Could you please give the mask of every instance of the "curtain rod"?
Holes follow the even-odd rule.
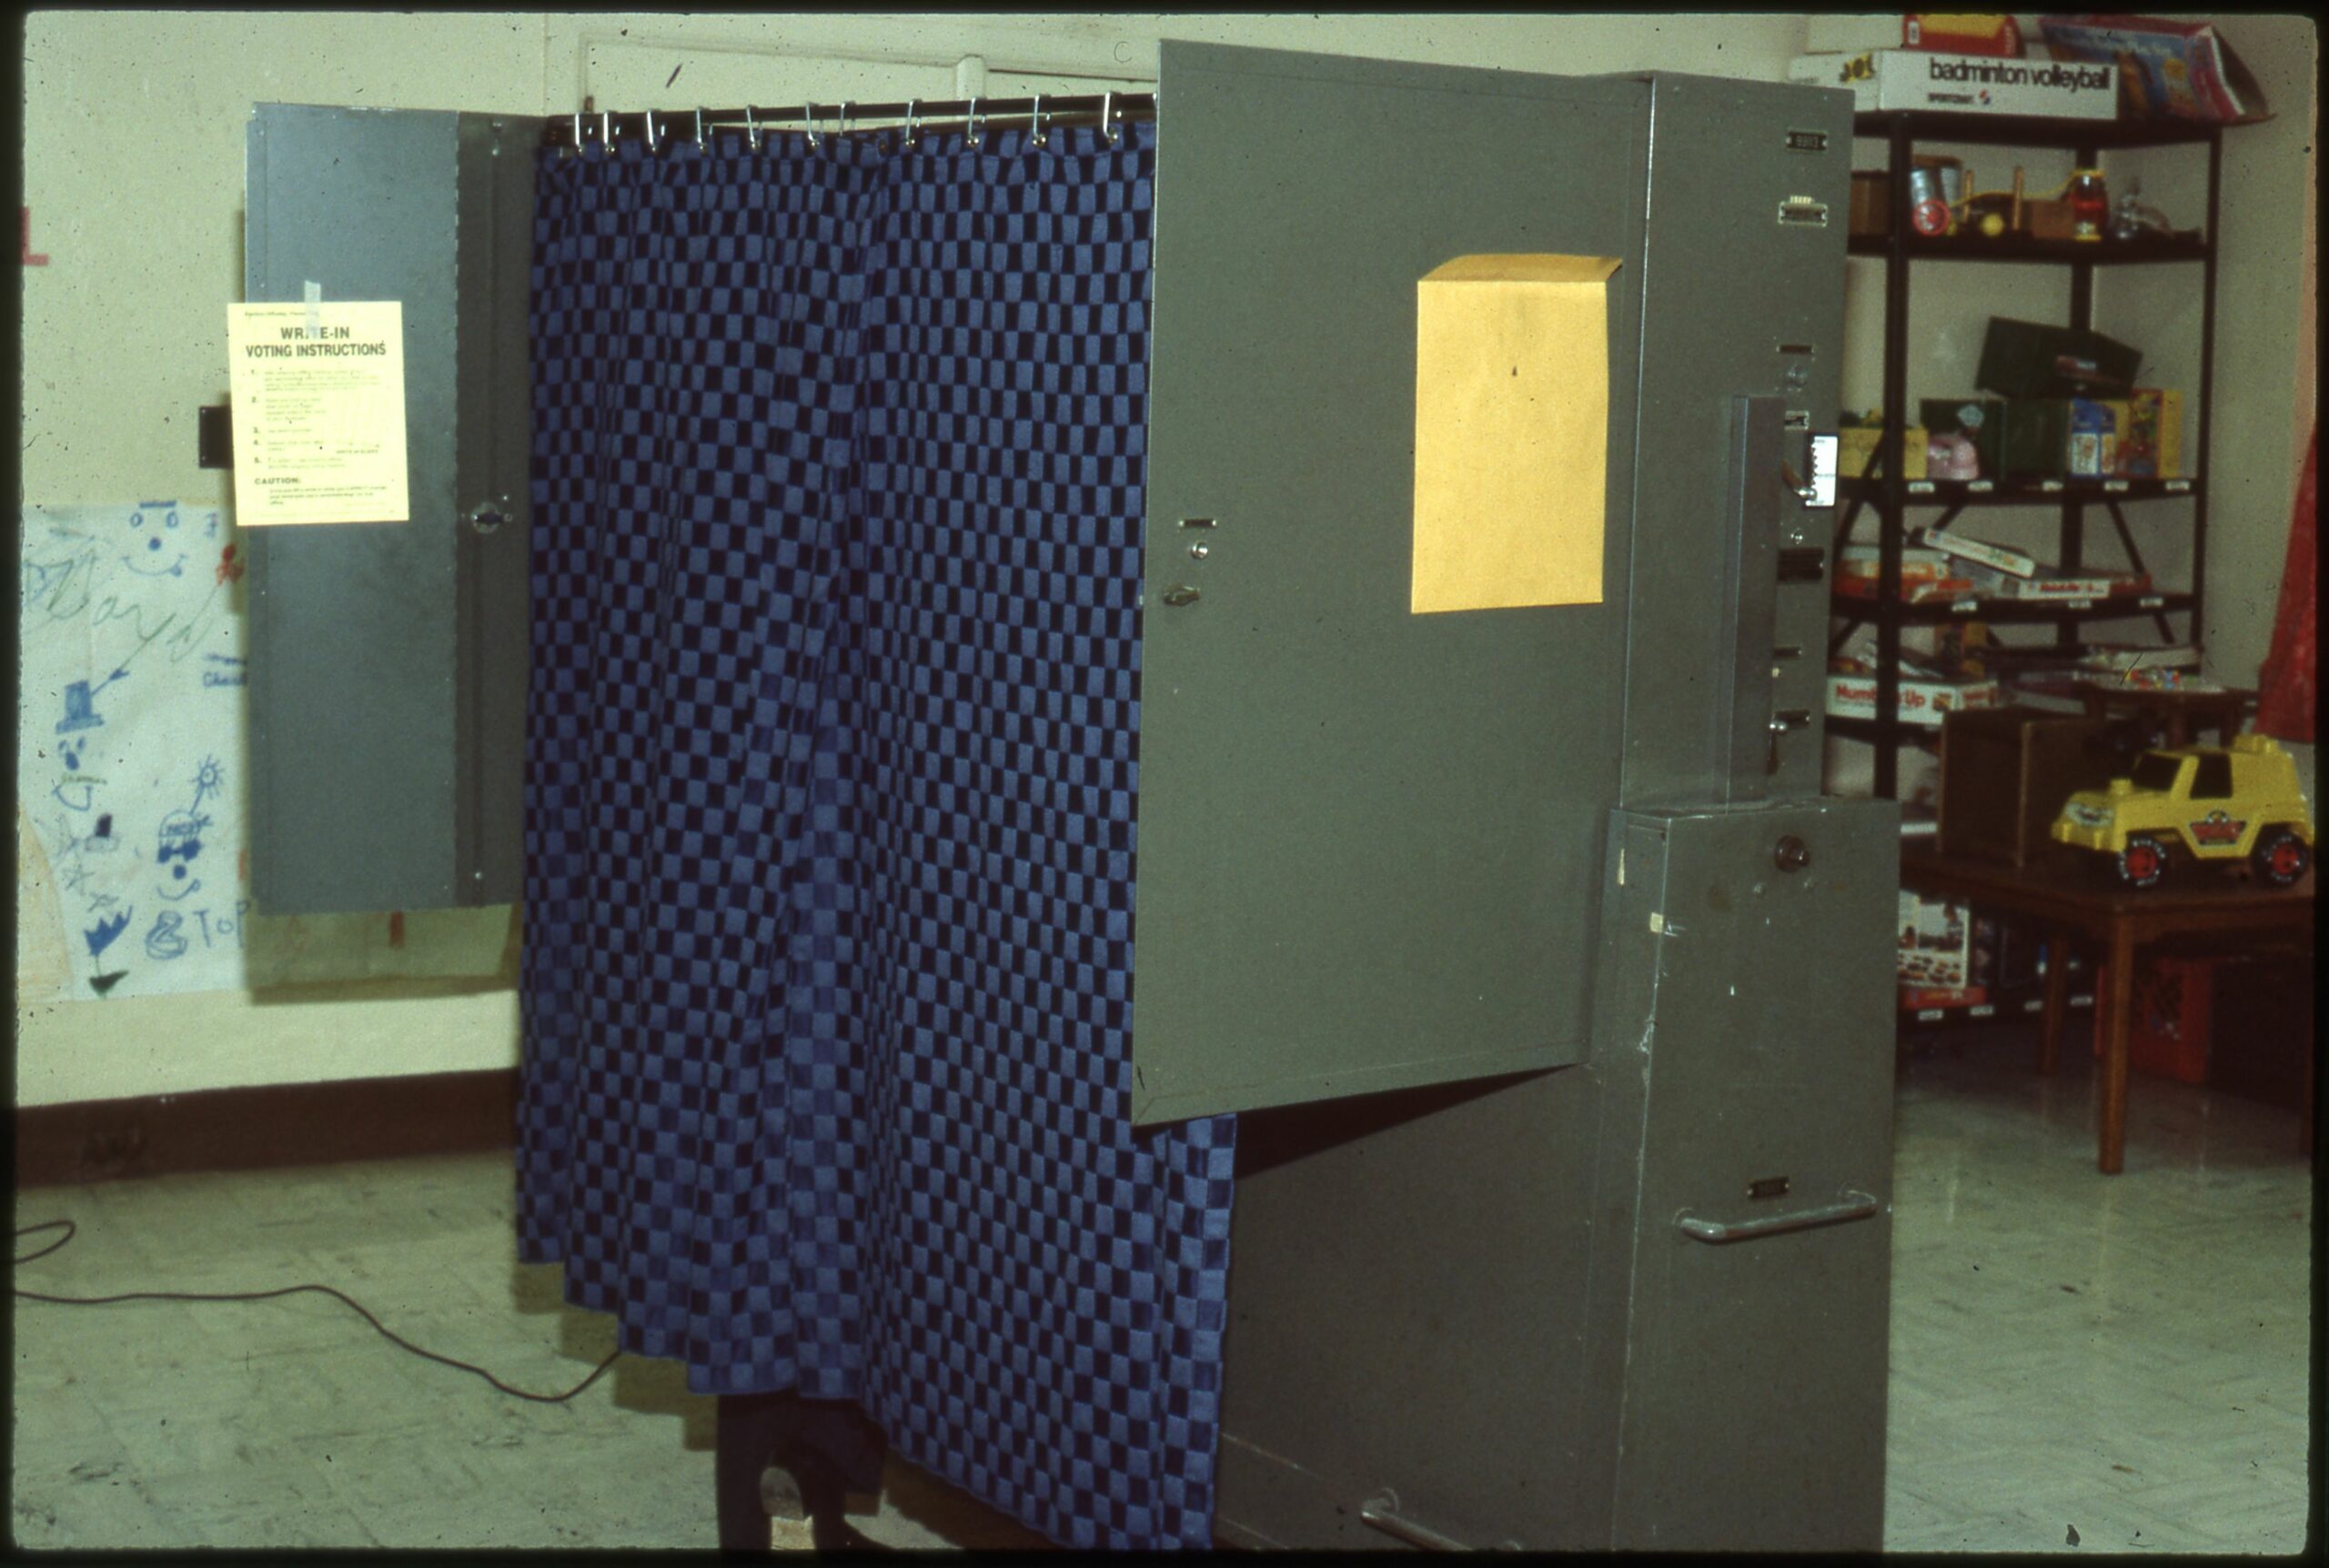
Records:
[[[1023,120],[1031,127],[1072,124],[1115,125],[1155,116],[1155,94],[1109,94],[909,101],[901,103],[809,105],[764,110],[759,107],[668,111],[582,112],[544,119],[543,146],[570,149],[593,140],[645,139],[652,148],[667,140],[690,139],[716,129],[740,129],[756,136],[771,133],[819,136],[845,133],[867,119],[902,122],[911,133],[925,129],[982,127],[1000,119]]]

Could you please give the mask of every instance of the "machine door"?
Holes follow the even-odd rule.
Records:
[[[257,908],[268,916],[509,903],[518,896],[527,628],[527,287],[536,121],[477,115],[258,105],[247,128],[245,299],[297,303],[312,285],[323,299],[403,304],[409,520],[254,528],[244,534],[249,561],[251,884]]]
[[[1153,1121],[1551,1067],[1585,1055],[1603,820],[1618,790],[1646,158],[1648,85],[1165,43],[1161,57],[1143,659],[1134,1005],[1135,1120]],[[1601,602],[1411,614],[1419,279],[1459,256],[1540,255],[1616,258],[1607,286],[1608,406]]]

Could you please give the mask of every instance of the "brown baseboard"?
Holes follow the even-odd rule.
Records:
[[[507,1069],[306,1084],[262,1086],[15,1109],[15,1179],[19,1189],[197,1171],[236,1171],[513,1148],[518,1072]]]

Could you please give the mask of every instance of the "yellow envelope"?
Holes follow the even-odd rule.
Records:
[[[1601,602],[1608,397],[1607,282],[1620,264],[1617,258],[1543,255],[1481,255],[1458,257],[1434,270],[1417,284],[1417,358],[1411,611],[1417,613]]]

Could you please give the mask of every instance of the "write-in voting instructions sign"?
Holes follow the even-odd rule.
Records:
[[[239,527],[409,520],[401,302],[310,302],[229,306],[228,332],[237,523]]]

